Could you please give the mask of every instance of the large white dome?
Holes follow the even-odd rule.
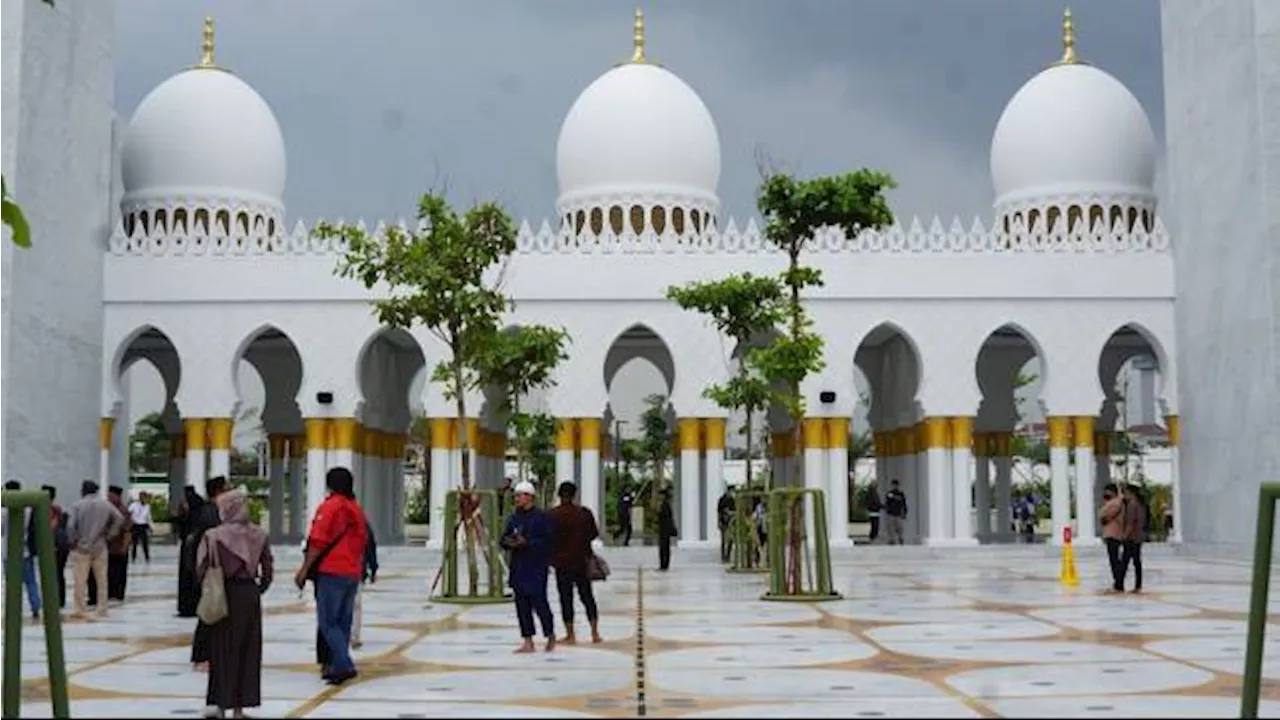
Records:
[[[990,162],[997,207],[1038,197],[1078,193],[1153,195],[1154,191],[1157,145],[1152,127],[1140,103],[1125,86],[1108,73],[1083,63],[1056,64],[1035,76],[1014,95],[1002,113],[993,136]]]
[[[557,146],[557,169],[561,208],[592,198],[622,193],[637,194],[685,195],[715,204],[720,170],[719,137],[709,110],[692,88],[670,71],[651,63],[626,63],[607,72],[586,88],[574,103],[563,122]]]
[[[286,175],[286,157],[282,132],[270,107],[254,89],[231,73],[215,68],[195,67],[170,78],[150,92],[138,106],[127,129],[121,159],[126,204],[131,200],[145,201],[158,196],[223,197],[281,205]]]

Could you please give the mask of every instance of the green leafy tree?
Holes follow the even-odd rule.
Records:
[[[523,421],[515,422],[518,477],[520,481],[525,480],[526,451],[528,444],[527,434],[541,429],[539,423],[530,416],[521,414],[520,400],[534,389],[554,386],[552,374],[557,365],[568,358],[565,348],[569,340],[568,334],[562,329],[526,324],[495,335],[489,344],[481,349],[478,359],[480,382],[498,388],[502,395],[504,409]]]
[[[521,479],[530,474],[540,491],[544,506],[552,500],[551,495],[555,482],[555,451],[556,419],[546,414],[521,412],[513,415],[511,421],[515,431],[515,443],[521,466]]]
[[[651,464],[651,476],[647,491],[653,509],[657,508],[659,492],[667,486],[665,478],[665,466],[671,452],[672,433],[667,420],[667,398],[661,394],[651,394],[644,399],[646,408],[641,417],[642,433],[639,442],[641,456]]]
[[[783,318],[783,287],[777,278],[743,273],[716,281],[691,283],[667,288],[667,297],[686,309],[708,316],[719,332],[744,351],[734,376],[723,384],[714,384],[704,389],[703,395],[728,411],[740,410],[745,413],[745,423],[741,431],[745,438],[747,458],[752,456],[752,428],[755,414],[766,409],[771,402],[772,388],[747,360],[752,340],[773,330]],[[746,485],[751,486],[753,479],[752,463],[748,462],[746,468]]]
[[[163,421],[159,413],[150,413],[138,419],[130,436],[130,468],[133,473],[159,473],[168,471],[170,452],[170,441]]]
[[[344,240],[347,249],[336,270],[341,276],[357,279],[367,288],[385,287],[387,297],[372,302],[381,324],[394,328],[424,327],[449,348],[450,356],[435,366],[430,379],[443,385],[446,397],[454,402],[461,455],[461,487],[465,491],[472,489],[472,472],[467,423],[466,393],[481,386],[482,360],[500,333],[500,320],[512,303],[501,290],[502,269],[516,246],[516,227],[508,214],[497,203],[480,203],[459,216],[442,194],[430,191],[420,197],[417,214],[419,229],[409,230],[391,226],[379,237],[355,225],[320,224],[316,231],[318,237]],[[468,492],[459,494],[461,528],[465,538],[471,596],[477,596],[479,577],[475,550],[481,534],[478,506]],[[446,554],[456,553],[456,541],[450,537]],[[500,558],[489,558],[490,564],[500,562]]]

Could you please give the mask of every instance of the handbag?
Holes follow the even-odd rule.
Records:
[[[217,544],[208,542],[207,534],[203,540],[207,546],[207,550],[212,556],[211,566],[207,569],[202,580],[201,589],[201,595],[197,608],[197,615],[201,621],[207,625],[214,625],[220,622],[228,616],[229,612],[225,590],[224,575],[220,562]]]
[[[588,579],[593,582],[601,582],[606,580],[610,574],[611,570],[607,562],[593,551],[589,551],[586,560],[586,567]]]

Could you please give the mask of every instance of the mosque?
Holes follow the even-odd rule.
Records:
[[[854,237],[829,229],[813,239],[807,262],[822,268],[827,283],[807,302],[818,332],[825,338],[826,369],[803,385],[808,410],[796,448],[783,413],[769,413],[778,481],[826,490],[833,529],[845,527],[851,417],[864,412],[874,431],[878,483],[899,479],[913,506],[906,531],[915,541],[942,546],[1002,541],[1009,523],[1014,392],[1022,366],[1039,358],[1038,393],[1051,447],[1053,539],[1072,526],[1079,544],[1097,542],[1094,516],[1101,486],[1109,481],[1121,366],[1139,356],[1156,367],[1154,398],[1173,449],[1173,498],[1178,497],[1175,277],[1169,234],[1156,211],[1156,138],[1142,105],[1116,78],[1079,57],[1070,13],[1066,14],[1061,48],[1010,99],[992,135],[990,170],[996,198],[990,221],[912,220]],[[147,94],[126,126],[119,161],[123,186],[115,230],[103,233],[100,446],[103,484],[127,481],[127,368],[142,359],[157,367],[167,390],[163,419],[172,438],[171,491],[229,471],[233,421],[242,403],[240,363],[252,364],[266,387],[263,426],[269,437],[272,533],[277,541],[296,537],[322,495],[325,469],[338,464],[357,468],[359,494],[380,539],[404,541],[404,446],[414,418],[429,417],[432,527],[439,528],[445,491],[458,481],[461,460],[448,402],[425,375],[447,352],[427,331],[379,328],[362,286],[334,275],[342,247],[285,218],[286,142],[268,101],[216,58],[213,20],[206,21],[200,59]],[[638,356],[654,362],[667,382],[676,438],[676,512],[684,546],[718,542],[714,505],[722,490],[727,430],[735,421],[701,394],[708,384],[726,379],[744,348],[730,348],[709,324],[665,299],[667,286],[743,272],[776,274],[786,259],[767,245],[755,221],[720,217],[720,146],[714,118],[693,88],[646,54],[644,17],[637,11],[631,57],[591,83],[567,111],[557,143],[558,198],[553,219],[523,223],[504,283],[515,304],[507,322],[561,325],[572,338],[569,354],[542,402],[558,420],[556,476],[580,482],[583,502],[599,515],[603,505],[602,450],[610,447],[609,383],[621,365]],[[480,487],[501,483],[507,426],[491,398],[478,391],[468,407],[481,409],[468,426]],[[800,478],[787,476],[793,455],[802,455]],[[1184,526],[1174,500],[1174,533]],[[852,543],[837,532],[832,545]]]

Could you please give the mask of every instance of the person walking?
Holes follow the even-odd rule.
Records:
[[[887,543],[891,545],[905,545],[904,526],[909,510],[906,496],[900,487],[900,482],[896,479],[892,479],[890,490],[886,493],[882,511],[886,516],[886,529]]]
[[[548,513],[553,529],[550,557],[551,564],[554,568],[562,618],[566,631],[563,643],[576,645],[574,594],[575,589],[585,609],[593,643],[603,642],[599,630],[599,613],[587,564],[593,553],[591,544],[599,535],[597,522],[591,510],[575,503],[578,489],[573,482],[563,482],[558,488],[559,505]]]
[[[1123,548],[1121,559],[1120,591],[1123,592],[1125,579],[1127,575],[1129,566],[1133,566],[1135,583],[1132,593],[1141,593],[1143,584],[1143,571],[1141,555],[1142,545],[1145,539],[1147,520],[1147,508],[1141,497],[1141,489],[1136,484],[1127,484],[1124,489],[1124,525]]]
[[[189,577],[193,603],[191,608],[194,615],[201,596],[202,590],[197,572],[198,549],[206,532],[220,524],[221,520],[216,504],[217,498],[229,489],[225,476],[216,476],[206,481],[205,485],[207,501],[200,504],[198,511],[193,515],[181,562],[186,564],[185,571]],[[193,633],[191,660],[194,667],[199,670],[207,670],[211,655],[210,626],[198,619]]]
[[[36,555],[35,530],[31,509],[27,508],[23,514],[24,520],[22,526],[12,530],[23,535],[23,553],[16,561],[21,563],[22,571],[22,583],[25,588],[33,619],[38,619],[41,606],[40,590],[36,577],[35,559]],[[4,566],[9,562],[7,537],[10,530],[8,526],[9,514],[6,510],[0,518],[0,536],[4,545]],[[21,491],[21,483],[11,480],[4,483],[4,491]]]
[[[613,535],[613,539],[616,543],[620,535],[623,539],[621,543],[624,547],[628,546],[633,533],[632,522],[632,510],[634,503],[634,496],[624,479],[617,506],[617,517],[618,529]]]
[[[736,504],[731,488],[727,487],[725,491],[717,502],[717,525],[720,536],[720,553],[722,563],[727,563],[731,560],[734,537],[732,529],[734,516],[736,509]]]
[[[1123,546],[1125,530],[1125,502],[1118,492],[1115,484],[1108,484],[1103,493],[1103,501],[1099,513],[1099,518],[1102,528],[1102,535],[1106,549],[1112,580],[1111,592],[1123,592],[1123,578],[1121,560],[1121,551]]]
[[[869,543],[874,544],[879,536],[881,520],[881,515],[883,507],[881,499],[876,485],[873,483],[868,486],[867,505],[870,526],[869,531]]]
[[[546,641],[545,652],[551,652],[555,649],[554,619],[547,598],[547,587],[553,528],[551,519],[535,505],[536,490],[532,483],[523,481],[516,484],[514,491],[515,510],[507,519],[500,545],[511,552],[508,583],[513,592],[522,643],[515,653],[532,653],[535,649],[533,638],[535,634],[534,615],[538,617]]]
[[[64,609],[66,605],[66,589],[65,570],[69,557],[70,550],[69,521],[69,515],[62,507],[55,502],[57,493],[56,488],[50,485],[43,485],[42,490],[49,496],[51,504],[51,516],[50,520],[53,531],[57,572],[56,576],[59,600],[59,606]]]
[[[329,469],[326,475],[327,496],[317,509],[307,538],[304,558],[294,577],[295,584],[301,591],[309,578],[315,584],[317,625],[326,642],[330,664],[322,673],[327,683],[338,687],[359,675],[350,651],[356,594],[363,575],[367,528],[364,512],[356,500],[354,492],[354,477],[349,469],[341,466]]]
[[[125,598],[129,560],[129,551],[133,536],[131,514],[123,502],[123,490],[116,485],[108,488],[108,500],[124,519],[122,530],[117,537],[108,544],[108,565],[107,600],[122,603]]]
[[[87,613],[87,595],[89,578],[93,577],[100,587],[107,588],[108,544],[122,534],[125,518],[112,504],[98,496],[99,486],[95,481],[87,480],[82,483],[80,500],[72,506],[69,532],[71,549],[69,557],[73,567],[75,614],[82,617]],[[96,612],[99,618],[106,616],[108,604],[105,597],[97,603]]]
[[[223,717],[229,709],[236,718],[245,718],[244,709],[261,706],[262,653],[263,647],[263,615],[261,597],[270,587],[273,577],[273,559],[265,532],[251,522],[247,508],[247,496],[243,490],[238,489],[220,493],[215,502],[222,523],[205,532],[197,550],[197,576],[202,581],[209,568],[216,566],[222,570],[227,612],[223,620],[209,627],[209,668],[205,706],[216,709],[215,717]]]
[[[659,570],[664,572],[669,570],[671,555],[671,539],[678,537],[678,530],[675,522],[674,515],[670,500],[670,490],[664,487],[660,492],[660,502],[658,522],[659,526]]]
[[[146,565],[150,563],[150,542],[152,519],[152,514],[149,494],[144,491],[129,506],[129,512],[132,523],[131,532],[131,561],[136,563],[138,559],[138,550],[141,545]]]

